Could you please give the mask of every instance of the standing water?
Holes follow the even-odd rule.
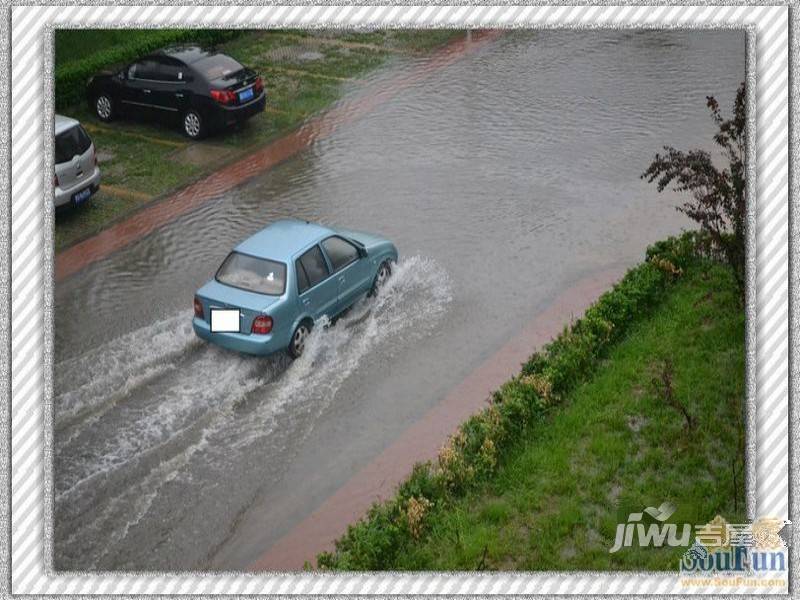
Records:
[[[642,259],[646,245],[691,225],[674,208],[679,196],[658,193],[638,177],[662,145],[710,148],[713,125],[704,103],[708,94],[730,107],[745,70],[744,32],[511,31],[480,50],[431,72],[286,162],[56,285],[54,436],[55,512],[55,565],[59,570],[244,568],[409,427],[566,288],[597,271],[630,266]],[[265,358],[239,356],[196,340],[190,326],[192,295],[238,241],[283,216],[384,233],[397,244],[402,256],[388,287],[378,298],[362,302],[332,327],[316,327],[306,356],[292,364],[283,354]],[[345,98],[344,104],[392,82],[427,59],[399,59]]]

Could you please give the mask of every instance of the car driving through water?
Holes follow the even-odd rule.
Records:
[[[242,242],[225,258],[214,277],[197,291],[194,300],[193,329],[200,338],[228,349],[249,354],[266,355],[285,349],[293,359],[300,356],[313,326],[325,317],[333,319],[366,295],[375,293],[387,280],[398,257],[397,248],[389,241],[374,234],[328,227],[297,220],[279,220]]]

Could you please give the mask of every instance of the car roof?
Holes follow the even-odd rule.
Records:
[[[217,55],[219,53],[205,49],[196,45],[172,45],[156,51],[151,55],[156,56],[166,56],[179,61],[187,65],[191,64],[207,57]]]
[[[298,252],[310,245],[318,242],[324,238],[336,234],[332,229],[305,221],[289,219],[274,222],[267,227],[240,243],[234,250],[242,253],[278,261],[288,261]]]
[[[54,120],[54,135],[58,135],[62,133],[75,126],[80,124],[78,120],[61,115],[56,114]]]

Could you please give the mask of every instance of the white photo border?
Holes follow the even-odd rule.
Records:
[[[797,192],[797,177],[789,178],[789,86],[793,84],[792,100],[797,101],[796,82],[790,80],[789,33],[798,24],[788,6],[659,6],[470,6],[298,6],[235,5],[227,3],[212,7],[192,3],[186,6],[10,5],[10,23],[2,25],[10,40],[0,51],[5,69],[1,97],[10,116],[0,127],[5,164],[2,182],[10,193],[0,212],[2,254],[10,259],[8,269],[0,269],[0,283],[9,300],[0,307],[0,336],[9,350],[0,359],[0,379],[9,402],[0,419],[9,446],[0,455],[5,494],[0,513],[8,538],[3,537],[2,568],[11,594],[205,594],[491,594],[684,594],[676,573],[541,572],[523,573],[231,573],[54,573],[49,558],[52,545],[52,495],[51,458],[54,258],[52,200],[48,174],[52,172],[51,124],[53,117],[53,30],[60,27],[101,27],[364,28],[368,27],[535,28],[711,28],[744,29],[747,34],[748,131],[748,178],[747,407],[746,475],[748,515],[798,519],[795,486],[790,510],[790,414],[794,440],[798,439],[797,413],[789,408],[789,375],[794,393],[797,389],[797,360],[789,361],[789,186]],[[734,590],[745,594],[787,593],[783,590],[755,587]],[[792,261],[792,297],[796,299],[799,267]],[[732,594],[730,587],[710,587],[692,592]],[[790,576],[793,581],[798,559],[795,551],[790,560]],[[792,157],[796,158],[797,131],[792,129]],[[797,455],[792,453],[792,478],[798,473]],[[798,224],[793,220],[793,245],[797,242]]]

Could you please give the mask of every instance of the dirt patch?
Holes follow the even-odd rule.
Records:
[[[259,64],[291,63],[295,64],[303,62],[309,62],[324,59],[325,55],[323,53],[313,49],[304,44],[291,44],[272,48],[256,57]]]
[[[96,156],[98,163],[102,164],[110,161],[115,158],[115,154],[107,150],[101,150],[96,152]]]
[[[305,62],[308,61],[314,61],[326,58],[324,54],[320,52],[312,50],[308,50],[298,55],[298,59]]]
[[[602,535],[599,532],[593,528],[588,528],[586,536],[586,540],[587,546],[592,547],[604,547],[606,544],[606,542]]]
[[[573,558],[577,555],[577,551],[573,544],[566,544],[559,550],[559,555],[562,560],[568,560]]]
[[[621,486],[617,483],[613,483],[607,495],[610,504],[615,505],[619,498],[620,494],[622,490]]]
[[[230,148],[204,143],[191,144],[182,149],[169,154],[169,160],[182,164],[200,167],[204,167],[220,163],[231,157],[234,151]]]
[[[634,432],[634,433],[638,433],[647,422],[647,418],[637,415],[629,416],[627,420],[627,424],[630,430]]]
[[[695,301],[693,305],[694,307],[698,307],[700,304],[704,304],[709,303],[713,300],[713,292],[709,291],[696,301]]]

